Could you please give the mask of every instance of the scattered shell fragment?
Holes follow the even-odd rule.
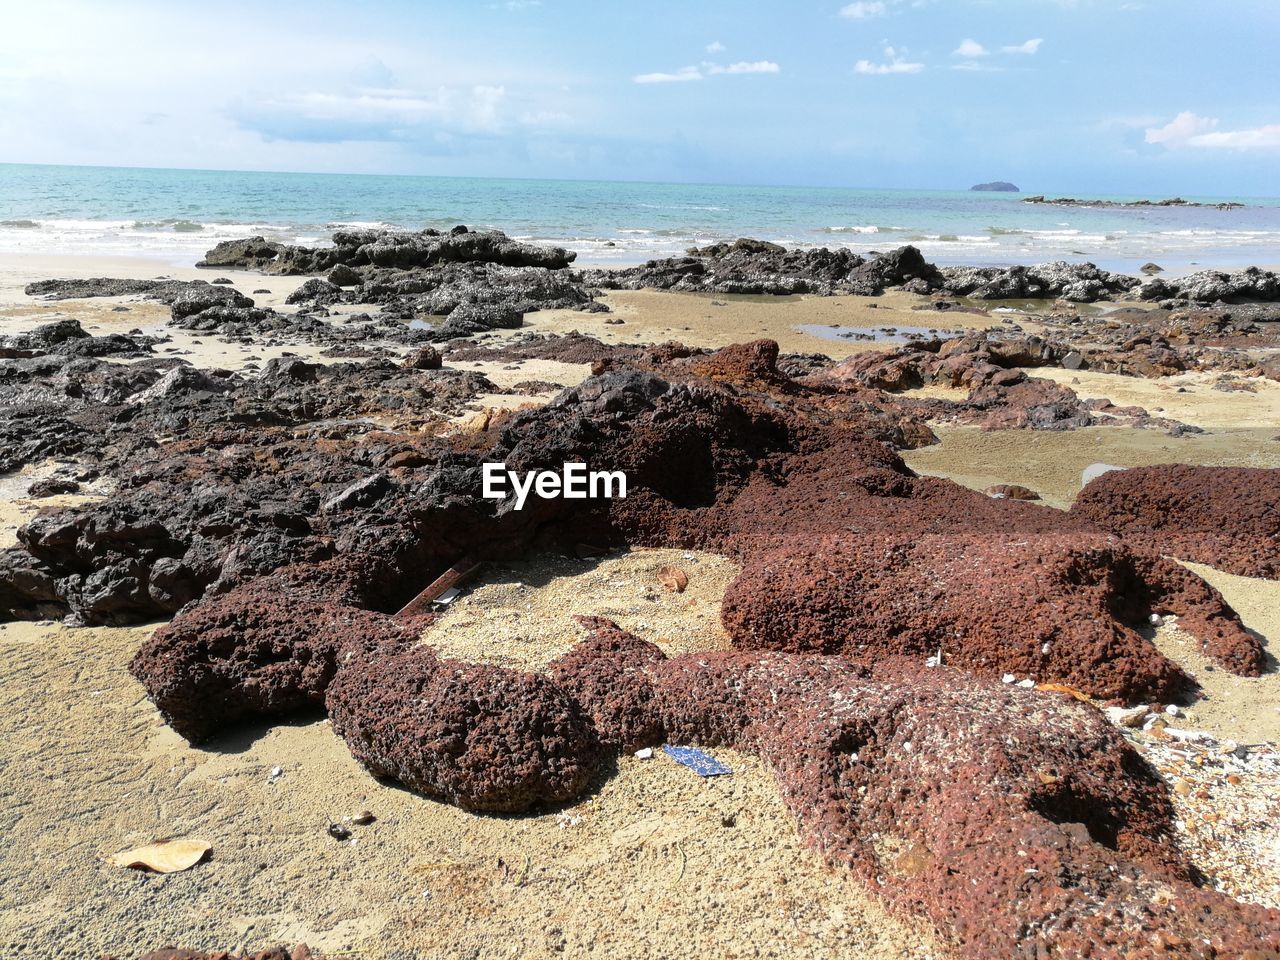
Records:
[[[1150,708],[1146,705],[1139,705],[1131,708],[1119,707],[1107,707],[1106,712],[1109,719],[1118,726],[1130,729],[1135,729],[1142,726],[1150,712]]]

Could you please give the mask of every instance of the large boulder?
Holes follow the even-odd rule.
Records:
[[[576,798],[593,776],[601,760],[601,750],[593,726],[563,689],[544,677],[492,666],[439,659],[429,647],[421,647],[398,654],[353,659],[343,664],[328,691],[326,701],[334,731],[346,741],[354,756],[375,775],[393,778],[415,791],[475,811],[512,813]]]

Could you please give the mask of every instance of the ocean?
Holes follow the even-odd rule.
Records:
[[[1178,272],[1201,267],[1280,264],[1280,199],[1186,196],[1186,200],[1244,202],[1244,209],[1180,208],[1068,208],[1022,203],[1023,194],[798,187],[241,172],[0,164],[0,253],[148,256],[188,265],[219,240],[259,234],[287,243],[320,244],[342,227],[447,228],[462,222],[474,228],[498,228],[517,238],[563,245],[579,253],[579,263],[627,264],[680,253],[690,246],[749,235],[799,247],[836,246],[867,252],[913,243],[938,264],[1003,264],[1068,259],[1132,273],[1149,260]],[[1087,196],[1091,199],[1134,200],[1139,198]]]

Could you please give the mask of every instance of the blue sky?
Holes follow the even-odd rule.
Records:
[[[351,172],[947,188],[1000,177],[1037,192],[1239,195],[1280,195],[1280,70],[1274,48],[1280,33],[1280,4],[1274,0],[1230,0],[1211,6],[1191,0],[796,0],[762,3],[721,0],[477,0],[466,2],[241,2],[4,0],[0,43],[0,161]]]

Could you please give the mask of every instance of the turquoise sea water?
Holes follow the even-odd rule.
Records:
[[[677,253],[692,245],[749,235],[801,246],[844,246],[867,252],[914,242],[934,261],[945,264],[1028,263],[1052,259],[1091,260],[1107,268],[1132,271],[1150,259],[1172,268],[1280,263],[1280,199],[1186,197],[1202,201],[1238,200],[1246,209],[1089,209],[1026,205],[1018,194],[960,192],[352,175],[324,175],[0,164],[0,252],[143,255],[190,263],[217,240],[259,233],[288,242],[319,243],[340,226],[448,227],[458,223],[502,229],[513,236],[561,244],[576,250],[582,263],[627,263]]]

